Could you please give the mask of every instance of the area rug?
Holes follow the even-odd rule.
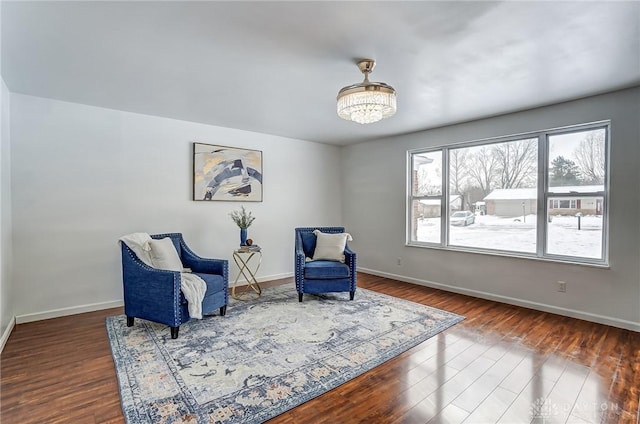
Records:
[[[107,318],[107,328],[120,388],[123,412],[128,423],[260,423],[326,392],[390,359],[464,319],[459,315],[359,288],[353,301],[348,301],[348,293],[320,295],[306,295],[300,304],[294,286],[286,285],[265,289],[261,298],[249,301],[231,301],[226,316],[209,316],[201,320],[193,320],[181,326],[179,338],[172,340],[167,326],[136,318],[134,327],[127,327],[125,315]]]

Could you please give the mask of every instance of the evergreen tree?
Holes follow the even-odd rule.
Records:
[[[550,186],[574,186],[579,184],[579,169],[575,162],[565,158],[563,156],[559,156],[551,162],[550,177]]]

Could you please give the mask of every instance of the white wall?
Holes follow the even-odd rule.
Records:
[[[9,109],[10,94],[4,80],[0,79],[0,352],[4,341],[2,335],[8,334],[7,329],[13,322],[14,315],[12,298],[12,230],[11,207],[11,183],[10,140]]]
[[[222,202],[195,202],[191,200],[191,143],[195,141],[258,149],[264,152],[265,202],[244,204],[258,217],[248,235],[265,248],[261,278],[276,278],[292,272],[293,227],[300,225],[346,225],[354,237],[360,268],[404,280],[640,330],[640,185],[640,127],[640,92],[638,88],[503,116],[340,148],[315,143],[38,98],[12,93],[10,108],[11,147],[8,142],[8,90],[3,86],[1,173],[2,195],[2,328],[6,328],[9,309],[21,322],[43,318],[120,304],[122,298],[118,236],[135,231],[159,232],[182,231],[188,243],[203,256],[228,258],[238,242],[238,230],[227,215],[241,204]],[[406,150],[588,122],[612,119],[611,226],[610,269],[405,246]],[[556,290],[556,280],[568,281],[568,293],[559,295]],[[13,294],[8,266],[13,265]],[[403,266],[396,266],[396,257],[403,257]],[[232,279],[237,273],[231,262]]]
[[[12,267],[12,229],[11,212],[10,137],[9,107],[10,93],[2,77],[0,75],[0,350],[1,352],[14,324],[13,316],[12,287],[11,271]],[[0,23],[1,21],[2,5],[0,1]],[[0,68],[1,70],[1,51],[0,47]],[[0,36],[0,46],[2,45]]]
[[[11,95],[11,165],[13,193],[13,249],[15,313],[19,322],[80,311],[112,306],[122,301],[121,263],[118,237],[133,232],[182,232],[188,244],[201,256],[230,259],[239,242],[239,231],[227,214],[244,204],[257,218],[249,230],[249,236],[262,246],[264,257],[259,276],[265,279],[289,276],[293,270],[293,230],[295,226],[341,224],[340,181],[340,151],[338,147],[274,136],[106,109],[16,94]],[[263,150],[264,201],[260,203],[210,202],[192,202],[192,145],[194,141]],[[230,260],[231,281],[238,273],[234,263]]]
[[[499,300],[618,326],[640,330],[640,176],[639,172],[640,154],[640,87],[538,109],[350,146],[343,149],[344,184],[343,195],[343,222],[354,236],[353,248],[358,252],[359,267],[379,274],[417,283]],[[543,261],[411,247],[405,246],[406,194],[406,150],[596,121],[611,118],[611,162],[610,269],[604,269]],[[557,279],[568,282],[566,294],[557,293]],[[396,264],[397,257],[402,257],[402,267]]]

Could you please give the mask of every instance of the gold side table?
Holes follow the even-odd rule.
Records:
[[[261,250],[255,251],[245,251],[238,249],[233,252],[233,258],[239,270],[239,272],[232,287],[231,295],[234,299],[243,300],[257,299],[261,294],[261,289],[257,280],[256,275],[260,267],[262,260],[262,254]],[[243,276],[247,282],[248,287],[246,291],[236,294],[236,287],[241,276]]]

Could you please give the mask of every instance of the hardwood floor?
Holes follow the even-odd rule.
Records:
[[[640,333],[451,293],[359,273],[358,286],[464,315],[466,320],[345,384],[269,421],[274,423],[518,423],[522,422],[549,423],[638,423],[638,404],[640,392]],[[104,322],[105,317],[122,313],[122,308],[108,310],[18,325],[11,335],[0,358],[0,421],[4,424],[21,423],[123,423],[117,382]],[[289,279],[278,283],[294,284]]]

